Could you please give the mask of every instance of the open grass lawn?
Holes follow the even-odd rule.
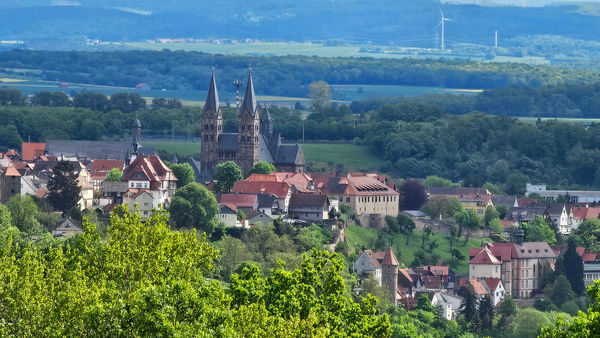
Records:
[[[376,171],[381,165],[382,160],[370,152],[366,146],[350,144],[303,144],[302,148],[305,155],[305,159],[306,163],[312,162],[315,167],[327,169],[335,169],[338,164],[343,165],[345,169],[355,171]]]
[[[200,142],[171,141],[143,141],[143,145],[146,146],[153,147],[160,151],[161,150],[168,152],[170,154],[176,153],[179,157],[180,156],[190,157],[195,154],[200,153]],[[170,161],[170,158],[165,159]]]
[[[414,231],[409,240],[408,245],[406,242],[406,236],[402,234],[390,234],[386,232],[381,232],[386,240],[386,247],[391,245],[400,263],[408,267],[414,258],[415,253],[421,250],[428,254],[430,253],[428,242],[436,241],[437,245],[432,251],[439,256],[442,261],[451,258],[450,237],[445,235],[432,233],[429,240],[425,242],[425,249],[421,249],[423,233],[422,231]],[[375,243],[378,237],[378,230],[371,228],[364,228],[356,226],[350,226],[345,229],[347,241],[349,246],[357,251],[364,249],[383,251],[386,248],[375,248]],[[454,242],[454,248],[459,249],[468,259],[468,249],[472,247],[481,247],[483,243],[491,240],[489,239],[470,239],[466,245],[464,243],[464,238]],[[456,270],[455,273],[464,275],[468,273],[468,263],[466,258]]]

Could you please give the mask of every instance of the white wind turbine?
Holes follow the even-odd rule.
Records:
[[[445,23],[446,21],[451,22],[453,21],[445,17],[440,7],[441,20],[436,27],[436,28],[440,26],[441,24],[441,50],[445,50]]]

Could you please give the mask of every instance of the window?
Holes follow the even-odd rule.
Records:
[[[144,215],[148,215],[149,212],[148,211],[144,211]]]
[[[149,204],[150,203],[146,202],[145,201],[144,206],[149,206]]]
[[[346,203],[350,203],[350,197],[346,197]]]

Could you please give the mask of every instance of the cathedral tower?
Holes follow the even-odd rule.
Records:
[[[223,119],[215,80],[214,69],[213,71],[211,81],[208,91],[206,102],[204,106],[202,117],[202,129],[201,152],[201,166],[202,170],[206,169],[211,170],[217,165],[217,153],[218,139],[222,132],[222,127]]]
[[[241,166],[244,176],[258,162],[259,158],[260,121],[260,117],[259,108],[257,103],[253,85],[252,75],[250,70],[245,94],[238,118],[238,146],[237,163]]]

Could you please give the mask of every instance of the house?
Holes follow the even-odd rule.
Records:
[[[311,177],[305,173],[285,172],[275,172],[268,174],[253,174],[246,178],[245,181],[256,182],[286,182],[293,186],[296,191],[303,192],[310,191],[314,190],[314,188]]]
[[[246,215],[258,209],[258,199],[256,194],[232,193],[221,194],[220,204],[226,204],[231,205],[236,207],[237,211],[242,211]]]
[[[349,174],[345,177],[336,177],[329,180],[325,190],[330,200],[335,200],[339,201],[339,205],[346,205],[356,213],[361,224],[374,227],[382,227],[385,223],[384,218],[387,216],[397,217],[399,210],[399,193],[380,181],[377,175],[373,174]]]
[[[352,272],[357,274],[359,277],[368,278],[373,278],[378,281],[381,287],[381,276],[382,272],[381,267],[381,263],[386,252],[374,252],[370,250],[364,250],[359,256],[356,261],[352,264],[351,269]]]
[[[457,317],[461,306],[463,301],[462,297],[439,291],[434,293],[431,302],[434,307],[441,306],[442,310],[443,317],[447,320],[455,320]]]
[[[77,235],[83,233],[83,228],[80,222],[75,220],[70,217],[66,217],[56,222],[55,229],[51,232],[54,237],[62,237],[69,238]]]
[[[127,204],[130,211],[134,212],[138,209],[138,213],[142,220],[144,220],[152,216],[153,210],[160,208],[159,201],[154,201],[154,196],[150,190],[144,189],[136,189],[130,188],[123,196],[123,204]]]
[[[535,216],[540,216],[546,220],[547,222],[551,221],[550,217],[546,209],[546,207],[537,205],[522,207],[511,207],[507,212],[503,220],[514,221],[515,223],[522,222],[532,222],[535,218]]]
[[[505,290],[500,278],[483,278],[479,280],[484,287],[485,287],[487,291],[491,296],[492,304],[496,306],[504,299],[505,295]]]
[[[259,211],[254,211],[249,214],[249,216],[248,214],[244,220],[245,225],[248,226],[253,226],[259,223],[263,225],[267,225],[272,223],[271,222],[274,220],[274,216],[270,216],[263,212]]]
[[[129,191],[128,182],[111,182],[103,181],[101,185],[101,196],[99,200],[99,207],[101,208],[107,205],[112,204],[119,205],[123,204],[123,195]]]
[[[360,277],[365,278],[373,278],[378,281],[380,286],[387,286],[390,293],[390,297],[395,304],[405,296],[399,289],[399,263],[390,246],[385,252],[373,252],[370,250],[365,250],[352,265],[351,270]]]
[[[482,248],[471,248],[469,251],[469,278],[500,278],[504,287],[508,293],[510,291],[513,298],[529,298],[542,289],[541,280],[544,271],[544,266],[554,266],[557,256],[546,242],[523,242],[523,231],[519,228],[514,235],[515,239],[515,243],[488,243]],[[496,271],[497,261],[499,261],[500,275]],[[490,252],[493,255],[494,259],[490,256]]]
[[[266,214],[270,216],[276,215],[280,209],[278,200],[276,195],[270,194],[257,194],[258,206],[257,210]]]
[[[109,171],[114,168],[119,169],[117,170],[122,171],[124,167],[124,160],[110,160],[96,159],[92,161],[90,170],[89,170],[94,191],[100,191],[102,182],[104,181]]]
[[[301,193],[295,193],[291,195],[288,211],[289,216],[296,219],[299,219],[310,222],[322,222],[328,219],[329,207],[330,206],[328,197],[325,195],[320,195]]]
[[[157,209],[162,208],[166,208],[170,204],[171,198],[175,192],[177,179],[170,168],[166,166],[158,156],[154,155],[139,155],[124,169],[121,181],[126,182],[129,189],[146,190],[153,196],[153,207]]]
[[[577,228],[584,220],[589,219],[595,219],[599,218],[600,212],[600,207],[585,207],[573,206],[571,209],[573,215],[572,218],[571,230]]]
[[[218,221],[222,222],[228,227],[234,227],[239,226],[237,209],[234,205],[224,204],[219,205],[220,210],[217,216]]]
[[[231,192],[235,193],[258,194],[272,194],[276,196],[278,200],[278,204],[283,213],[287,213],[290,199],[294,190],[292,186],[286,182],[252,182],[244,180],[235,182]]]
[[[468,281],[467,280],[466,285],[471,288],[471,289],[475,295],[478,302],[483,298],[486,296],[490,296],[491,299],[491,295],[483,284],[483,283],[476,279],[472,279]]]
[[[559,228],[559,231],[564,234],[571,232],[568,227],[569,225],[569,220],[566,205],[565,203],[535,203],[530,205],[530,207],[534,207],[538,206],[545,207],[549,217]]]

